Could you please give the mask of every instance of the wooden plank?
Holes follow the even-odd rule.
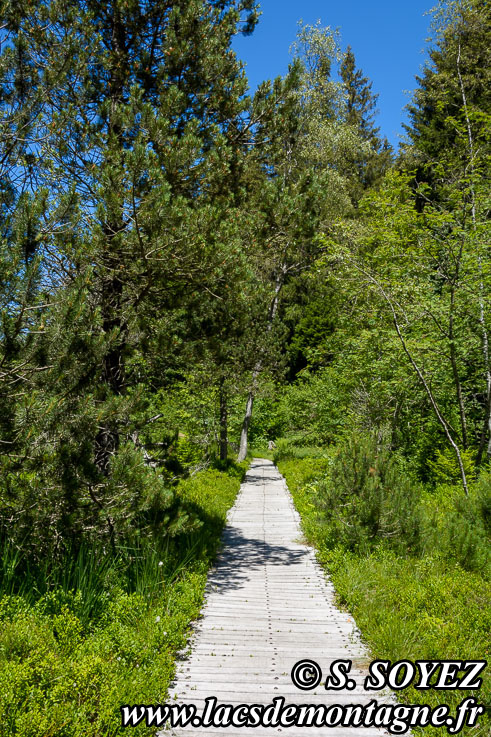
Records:
[[[363,691],[368,659],[352,617],[337,608],[332,585],[317,562],[313,549],[303,543],[299,518],[283,478],[270,461],[255,458],[245,478],[223,534],[223,548],[208,579],[202,617],[195,625],[190,654],[178,663],[176,677],[169,693],[169,701],[184,704],[196,704],[200,710],[206,697],[214,696],[219,704],[257,703],[268,704],[276,697],[283,696],[288,704],[366,704],[375,699],[381,703],[391,699],[391,695]],[[313,691],[301,691],[292,683],[290,675],[293,665],[305,657],[318,662],[326,676],[333,659],[348,659],[352,661],[353,690],[327,691],[324,687],[325,677]],[[168,728],[158,733],[163,737],[197,737],[203,735],[229,737],[246,732],[254,737],[284,734],[285,728],[198,728],[190,726],[173,730]],[[384,728],[288,727],[289,737],[350,737],[378,737],[389,734]]]

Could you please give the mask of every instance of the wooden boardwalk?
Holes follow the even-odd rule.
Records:
[[[209,576],[205,604],[191,643],[191,655],[178,663],[176,679],[170,691],[168,702],[196,704],[201,711],[206,697],[214,696],[223,704],[270,704],[275,697],[284,696],[287,704],[366,704],[374,699],[381,702],[380,693],[365,692],[362,687],[368,661],[352,618],[335,606],[333,587],[316,561],[313,549],[302,542],[299,518],[284,480],[272,462],[255,458],[246,476],[224,531],[222,552]],[[198,728],[190,726],[171,731],[174,735],[189,737],[206,734],[215,737],[247,733],[253,737],[285,733],[292,737],[372,737],[388,734],[384,729],[369,728],[319,727]],[[303,658],[318,662],[325,674],[333,659],[349,659],[354,662],[349,676],[357,683],[353,690],[327,691],[324,687],[324,677],[318,687],[310,691],[301,690],[292,684],[291,675],[292,666]],[[159,734],[170,735],[168,728]]]

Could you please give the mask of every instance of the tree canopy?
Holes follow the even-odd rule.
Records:
[[[103,4],[88,1],[3,3],[0,35],[0,441],[0,533],[4,541],[28,548],[33,562],[48,554],[62,559],[69,547],[97,541],[116,547],[143,529],[162,535],[181,528],[186,519],[172,490],[175,480],[218,454],[224,462],[235,447],[244,458],[248,444],[291,434],[328,444],[359,428],[390,436],[392,446],[413,459],[420,478],[431,481],[436,463],[450,465],[465,489],[491,455],[491,394],[489,286],[490,272],[486,236],[489,213],[489,6],[478,0],[439,3],[430,57],[409,107],[408,138],[397,158],[375,124],[377,96],[349,46],[343,51],[339,34],[319,25],[300,25],[287,75],[265,83],[249,98],[245,73],[230,44],[235,33],[252,33],[259,13],[253,0],[185,0],[175,3],[116,0]]]

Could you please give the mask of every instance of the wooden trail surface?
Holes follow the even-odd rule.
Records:
[[[222,551],[209,575],[202,617],[196,624],[189,657],[179,661],[175,681],[169,692],[168,703],[195,704],[201,712],[206,697],[214,696],[220,704],[270,704],[275,697],[284,696],[286,704],[367,704],[375,698],[378,703],[391,698],[378,692],[364,692],[363,687],[368,659],[351,616],[336,607],[332,585],[317,562],[313,549],[302,541],[299,518],[284,480],[271,461],[255,458],[246,476],[224,531]],[[171,730],[167,728],[158,735],[226,737],[246,733],[253,737],[284,733],[291,737],[372,737],[388,734],[383,728],[311,727],[198,727],[188,726]],[[316,660],[325,675],[334,659],[348,659],[354,662],[349,676],[357,683],[353,690],[327,691],[324,686],[325,677],[314,690],[301,690],[292,683],[291,668],[302,659]]]

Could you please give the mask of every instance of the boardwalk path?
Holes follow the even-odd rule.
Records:
[[[255,459],[243,483],[223,536],[223,551],[209,577],[203,617],[197,624],[190,657],[180,662],[169,700],[175,699],[180,703],[195,703],[201,711],[206,697],[215,696],[219,703],[271,703],[274,697],[284,696],[287,703],[304,704],[367,704],[375,695],[362,690],[367,659],[350,615],[335,607],[332,587],[316,561],[313,550],[302,542],[298,516],[283,478],[270,461]],[[318,661],[325,673],[332,659],[352,659],[353,666],[350,674],[357,683],[355,690],[326,691],[322,683],[314,691],[301,691],[292,684],[290,673],[293,665],[304,657]],[[191,727],[178,729],[173,734],[188,737],[205,733],[211,737],[247,733],[252,737],[285,733],[292,737],[374,737],[387,733],[382,729],[327,727],[253,728],[198,729]]]

